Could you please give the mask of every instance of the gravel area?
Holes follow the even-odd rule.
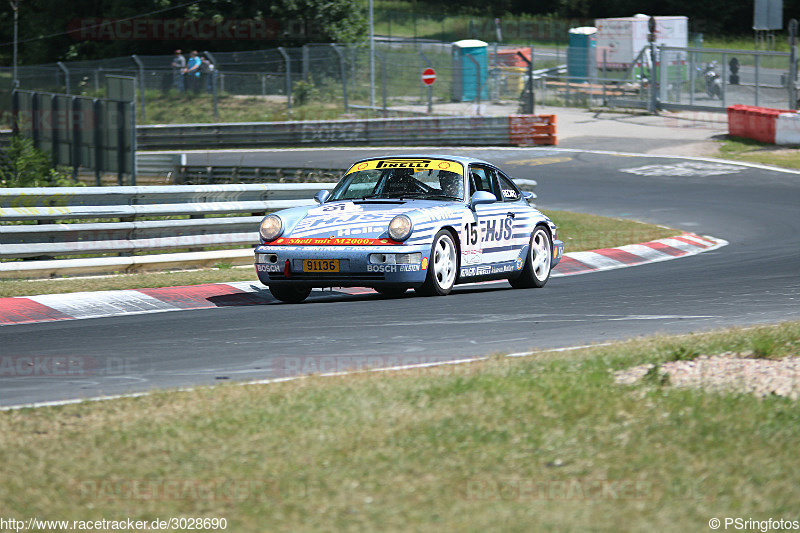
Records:
[[[669,362],[658,366],[653,364],[643,365],[615,372],[615,381],[619,384],[634,384],[640,381],[650,372],[654,370],[667,377],[670,385],[678,387],[694,387],[709,390],[751,393],[759,397],[774,395],[786,397],[796,401],[800,396],[800,357],[790,357],[779,359],[744,358],[739,354],[726,353],[718,356],[700,356],[693,360]]]

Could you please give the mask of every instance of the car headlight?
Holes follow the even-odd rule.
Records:
[[[261,222],[259,230],[261,238],[265,241],[271,241],[280,236],[283,230],[283,226],[281,218],[276,215],[267,215]]]
[[[390,221],[388,232],[391,238],[396,241],[404,241],[409,237],[412,231],[412,223],[410,218],[405,215],[397,215]]]

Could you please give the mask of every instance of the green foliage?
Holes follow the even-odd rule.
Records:
[[[84,185],[74,180],[64,171],[52,168],[50,159],[46,153],[35,148],[31,139],[19,136],[13,136],[8,147],[0,153],[0,187],[54,187],[79,186]]]
[[[294,105],[301,106],[306,104],[319,98],[319,92],[312,81],[305,81],[301,80],[294,83],[292,91]]]
[[[302,41],[352,43],[363,40],[367,34],[367,22],[364,11],[364,4],[345,0],[278,0],[270,3],[269,15],[279,20],[284,38]]]

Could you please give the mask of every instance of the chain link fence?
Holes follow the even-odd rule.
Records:
[[[514,112],[524,112],[532,77],[537,113],[543,105],[647,107],[653,87],[661,107],[690,107],[724,110],[727,105],[742,104],[794,109],[792,73],[788,53],[753,51],[660,47],[661,58],[653,69],[649,50],[645,48],[629,66],[607,65],[600,50],[579,76],[574,73],[572,59],[569,70],[565,64],[571,50],[536,50],[530,47],[488,44],[485,78],[480,78],[482,101],[518,104]],[[427,114],[429,95],[435,113],[437,104],[466,101],[464,86],[479,80],[467,80],[451,43],[399,40],[376,41],[374,61],[374,83],[371,83],[369,47],[311,43],[302,47],[232,52],[201,51],[213,66],[213,73],[203,73],[195,91],[262,98],[295,107],[311,100],[337,104],[344,113],[366,108],[379,117],[384,110],[409,114]],[[146,109],[148,99],[178,91],[180,73],[172,68],[173,55],[119,57],[93,61],[78,61],[18,67],[18,85],[20,89],[103,97],[106,75],[131,76],[137,79],[137,105]],[[4,109],[10,109],[11,68],[0,68],[0,95]],[[421,82],[422,70],[433,67],[437,77],[430,89]],[[534,75],[529,78],[527,58],[533,60]]]

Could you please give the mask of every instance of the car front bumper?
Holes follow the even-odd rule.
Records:
[[[426,279],[430,250],[430,245],[414,246],[399,245],[354,247],[332,246],[278,246],[262,245],[255,248],[255,267],[260,281],[265,285],[284,284],[296,284],[317,287],[420,287]],[[338,260],[338,272],[305,272],[303,266],[305,261],[328,260]],[[403,263],[381,262],[380,256],[398,258]]]

